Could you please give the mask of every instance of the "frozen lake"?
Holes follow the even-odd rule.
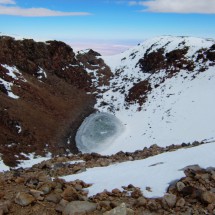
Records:
[[[123,132],[124,128],[122,124],[119,119],[115,117],[115,116],[108,113],[95,113],[90,115],[90,116],[86,118],[78,130],[76,136],[76,144],[79,150],[84,153],[96,152],[100,152],[108,147],[109,145],[114,144],[114,140]]]

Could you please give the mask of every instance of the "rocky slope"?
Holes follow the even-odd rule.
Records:
[[[76,57],[71,47],[61,42],[55,41],[48,41],[44,43],[26,39],[22,40],[16,40],[10,37],[2,36],[0,39],[0,138],[0,152],[6,165],[14,166],[17,160],[25,159],[25,154],[32,153],[43,156],[48,152],[56,154],[60,154],[72,151],[77,152],[74,141],[74,137],[77,129],[85,117],[94,111],[95,98],[91,94],[95,89],[93,82],[92,75],[86,72],[85,65],[88,67],[98,66],[103,68],[102,72],[106,72],[109,77],[111,72],[101,59],[97,61],[95,52],[90,52],[84,56],[80,54]]]
[[[156,214],[214,214],[215,206],[215,173],[214,168],[202,169],[197,165],[190,166],[184,169],[185,176],[179,180],[172,182],[164,196],[160,198],[146,198],[141,190],[133,185],[123,186],[123,190],[115,189],[108,191],[106,190],[92,197],[88,197],[88,188],[92,185],[79,180],[70,182],[66,182],[58,177],[63,175],[79,173],[96,166],[100,167],[123,162],[129,160],[144,159],[158,154],[177,150],[180,148],[185,148],[195,147],[200,144],[196,142],[192,145],[173,146],[165,148],[161,148],[155,145],[149,148],[131,153],[121,153],[111,156],[102,156],[98,154],[89,154],[59,157],[38,164],[29,169],[25,170],[21,168],[16,170],[15,169],[0,175],[0,214],[62,214],[66,215],[85,214],[102,214],[106,215],[133,214],[147,214],[151,215]],[[151,188],[145,188],[150,190]]]

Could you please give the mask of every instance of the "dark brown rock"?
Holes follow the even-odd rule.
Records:
[[[136,198],[136,199],[142,196],[142,193],[140,189],[139,188],[135,188],[135,190],[131,192],[131,196],[132,198]]]

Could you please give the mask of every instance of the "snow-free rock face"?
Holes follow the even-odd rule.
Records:
[[[95,152],[99,151],[104,150],[109,147],[112,143],[123,131],[123,126],[121,122],[113,115],[106,113],[95,113],[90,115],[90,116],[86,118],[78,130],[76,136],[76,142],[78,149],[82,152]]]

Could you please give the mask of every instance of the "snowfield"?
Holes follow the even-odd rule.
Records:
[[[165,194],[166,190],[171,183],[172,182],[181,178],[185,176],[183,169],[184,168],[190,165],[198,165],[203,168],[213,167],[215,162],[215,158],[214,154],[215,148],[215,143],[208,143],[200,146],[187,149],[181,149],[173,152],[169,152],[165,153],[142,160],[130,161],[116,164],[105,167],[99,167],[88,169],[86,171],[79,174],[69,175],[61,178],[67,181],[73,181],[77,179],[82,180],[87,183],[92,183],[92,186],[88,187],[89,194],[87,195],[92,196],[104,191],[104,189],[111,191],[116,188],[123,190],[121,186],[127,186],[130,184],[140,188],[143,193],[145,197],[161,197]],[[151,187],[151,192],[147,191],[146,187]]]
[[[136,111],[138,105],[136,104],[132,105],[131,109],[127,110],[123,108],[115,112],[115,116],[124,124],[126,128],[124,133],[107,148],[99,153],[104,154],[113,154],[119,151],[130,152],[155,144],[164,147],[173,144],[187,143],[197,141],[207,141],[215,138],[215,110],[214,112],[215,102],[214,98],[215,92],[215,76],[214,69],[210,68],[207,72],[199,74],[193,81],[191,75],[189,77],[186,73],[187,78],[185,79],[179,74],[163,83],[150,94],[149,94],[147,102],[145,103],[142,111]],[[104,111],[103,107],[98,109]]]
[[[102,57],[105,62],[111,69],[114,75],[110,82],[110,86],[106,88],[106,92],[101,94],[97,101],[95,108],[102,112],[113,113],[125,126],[125,132],[110,145],[105,149],[98,152],[105,155],[113,154],[119,151],[130,152],[148,147],[153,144],[156,144],[164,147],[173,144],[187,143],[197,141],[206,141],[215,139],[215,113],[214,109],[215,103],[214,97],[215,93],[215,67],[209,62],[204,63],[206,70],[203,72],[199,72],[199,68],[204,64],[201,62],[196,62],[197,51],[211,47],[215,42],[214,40],[188,37],[177,37],[165,36],[151,39],[119,55]],[[155,50],[160,48],[164,48],[166,53],[176,49],[181,49],[186,47],[190,47],[185,58],[194,60],[195,68],[192,72],[183,69],[171,78],[167,77],[167,71],[161,70],[153,74],[142,72],[137,62],[142,58],[148,49]],[[147,99],[143,106],[141,111],[138,112],[139,104],[135,103],[129,105],[126,101],[126,96],[133,85],[146,79],[151,84],[152,89],[147,95]],[[101,105],[105,102],[107,105]]]

